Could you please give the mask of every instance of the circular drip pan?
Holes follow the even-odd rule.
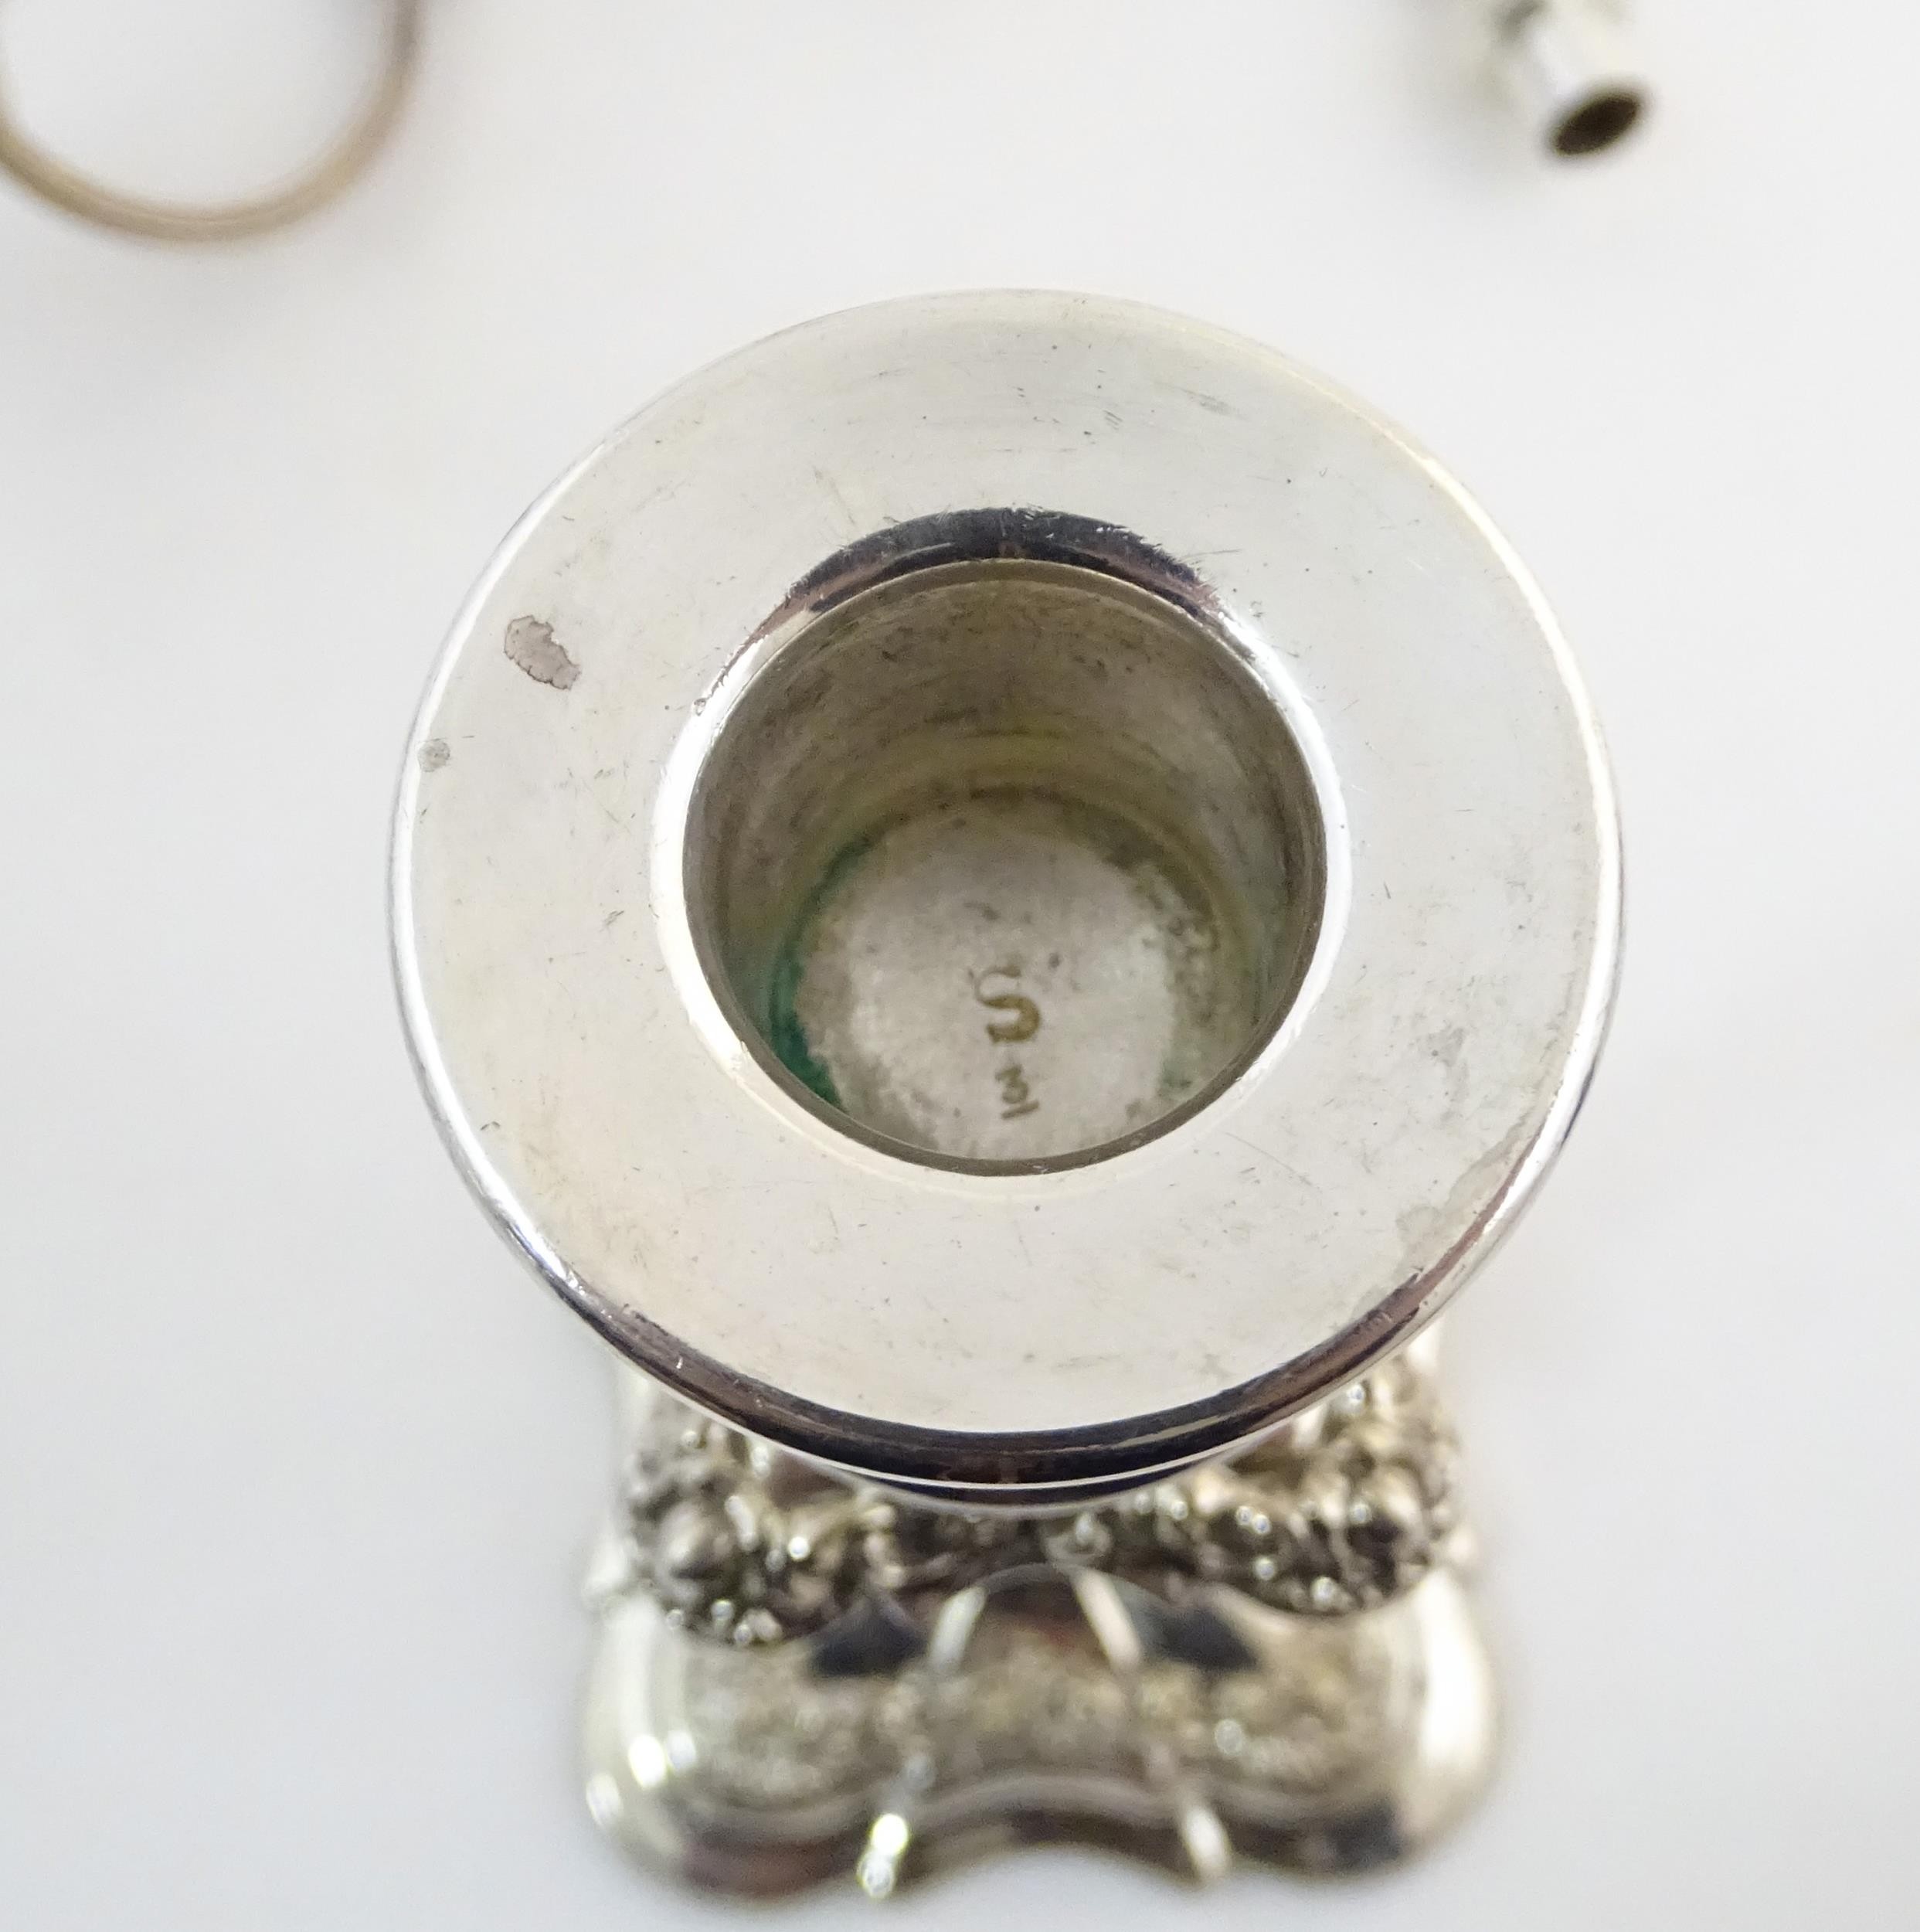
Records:
[[[624,1354],[697,1404],[847,1470],[961,1499],[1030,1501],[1127,1483],[1232,1446],[1334,1389],[1415,1332],[1509,1226],[1568,1129],[1602,1036],[1618,941],[1619,853],[1605,763],[1584,696],[1540,597],[1480,514],[1432,461],[1358,405],[1266,349],[1155,311],[1078,297],[1022,293],[916,299],[834,316],[758,344],[669,391],[569,475],[523,521],[458,621],[417,723],[403,784],[394,860],[396,957],[409,1033],[430,1102],[472,1185],[533,1266]]]

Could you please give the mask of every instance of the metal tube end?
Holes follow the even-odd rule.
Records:
[[[1634,54],[1619,0],[1502,0],[1490,9],[1491,62],[1496,79],[1534,139],[1551,155],[1572,158],[1594,154],[1614,146],[1640,121],[1647,105],[1648,88]]]

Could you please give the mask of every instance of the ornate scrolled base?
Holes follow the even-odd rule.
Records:
[[[875,1896],[955,1859],[1019,1843],[1065,1839],[1123,1849],[1197,1881],[1220,1877],[1239,1857],[1307,1873],[1356,1872],[1398,1859],[1426,1844],[1471,1804],[1491,1766],[1496,1707],[1490,1664],[1463,1575],[1464,1539],[1454,1513],[1453,1444],[1423,1362],[1405,1355],[1245,1454],[1062,1517],[964,1516],[846,1485],[634,1383],[637,1445],[624,1499],[590,1590],[600,1624],[586,1719],[589,1804],[609,1836],[647,1865],[715,1889],[773,1895],[849,1875]]]

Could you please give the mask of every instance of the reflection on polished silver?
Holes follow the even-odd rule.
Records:
[[[908,1610],[1027,1563],[1091,1563],[1163,1591],[1200,1581],[1232,1587],[1274,1608],[1305,1615],[1342,1615],[1390,1600],[1444,1560],[1456,1529],[1454,1441],[1411,1349],[1239,1454],[1065,1515],[967,1514],[915,1506],[872,1486],[850,1485],[663,1396],[641,1400],[618,1534],[623,1579],[658,1599],[673,1626],[745,1647],[782,1642],[826,1631],[877,1589]]]
[[[1232,1849],[1317,1868],[1371,1862],[1431,1836],[1484,1774],[1493,1701],[1462,1578],[1450,1437],[1409,1343],[1512,1223],[1568,1129],[1601,1044],[1618,943],[1619,851],[1604,762],[1584,696],[1539,595],[1480,514],[1427,456],[1322,381],[1242,339],[1127,304],[1031,293],[925,298],[828,318],[721,362],[664,396],[569,475],[524,521],[458,621],[409,746],[394,849],[396,961],[410,1043],[442,1132],[477,1195],[532,1267],[661,1389],[634,1403],[634,1457],[595,1588],[603,1625],[589,1731],[595,1811],[632,1849],[708,1883],[771,1889],[849,1868],[878,1892],[936,1850],[1052,1831],[1113,1837],[1210,1873]]]
[[[1313,1872],[1360,1869],[1413,1850],[1457,1816],[1484,1782],[1494,1739],[1490,1672],[1464,1590],[1450,1431],[1433,1401],[1425,1340],[1241,1456],[1065,1516],[946,1513],[844,1484],[630,1379],[635,1450],[624,1497],[589,1588],[602,1631],[589,1699],[588,1797],[596,1818],[630,1851],[686,1877],[739,1890],[780,1892],[850,1872],[871,1894],[990,1845],[1056,1837],[1116,1845],[1199,1879],[1221,1876],[1238,1855]]]
[[[1626,0],[1467,0],[1493,78],[1534,139],[1549,153],[1572,158],[1601,151],[1622,139],[1639,123],[1647,104],[1647,86],[1631,40]]]

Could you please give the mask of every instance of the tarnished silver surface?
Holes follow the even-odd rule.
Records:
[[[716,1888],[772,1893],[850,1875],[875,1896],[952,1859],[1044,1837],[1113,1846],[1204,1882],[1243,1858],[1313,1872],[1358,1871],[1419,1849],[1471,1801],[1490,1770],[1495,1736],[1492,1678],[1463,1582],[1450,1437],[1417,1348],[1294,1422],[1250,1454],[1072,1515],[1042,1519],[944,1513],[846,1486],[634,1382],[635,1456],[590,1591],[600,1628],[586,1718],[586,1793],[595,1817],[624,1848],[649,1864]]]
[[[1619,877],[1612,801],[1589,708],[1538,594],[1480,513],[1431,460],[1358,405],[1266,349],[1160,312],[1083,297],[1018,293],[925,298],[848,313],[772,338],[670,391],[579,467],[522,522],[458,621],[409,744],[396,835],[394,930],[403,1010],[425,1087],[455,1157],[515,1245],[624,1354],[688,1400],[766,1440],[865,1476],[978,1503],[1066,1502],[1225,1452],[1348,1383],[1418,1330],[1510,1226],[1565,1134],[1599,1046],[1614,969]]]

